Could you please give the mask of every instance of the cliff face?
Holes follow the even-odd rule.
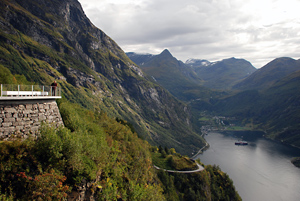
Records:
[[[201,138],[191,129],[189,111],[185,104],[178,101],[158,85],[150,81],[140,68],[133,63],[116,43],[102,31],[93,25],[85,15],[78,1],[74,0],[59,1],[55,0],[2,0],[0,4],[1,11],[0,18],[0,67],[8,70],[13,74],[25,75],[26,80],[45,85],[50,84],[55,78],[63,89],[63,94],[68,100],[78,103],[87,108],[107,113],[112,116],[122,118],[133,124],[138,134],[152,143],[175,148],[183,154],[190,154],[203,145]]]

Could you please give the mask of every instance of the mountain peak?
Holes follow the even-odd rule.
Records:
[[[164,49],[161,53],[160,55],[163,56],[173,57],[169,50],[168,49]]]
[[[248,77],[244,80],[234,86],[234,88],[241,89],[239,90],[260,89],[265,89],[271,86],[275,83],[277,82],[284,77],[289,75],[295,72],[300,70],[300,63],[296,60],[292,58],[288,57],[280,57],[282,58],[277,58],[273,60],[264,66]]]

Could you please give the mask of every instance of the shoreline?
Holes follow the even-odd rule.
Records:
[[[201,136],[205,141],[206,144],[194,155],[190,158],[194,160],[195,157],[199,155],[202,151],[204,149],[207,147],[209,147],[209,145],[206,140],[205,140],[203,136],[206,134],[209,134],[207,133],[203,133]]]

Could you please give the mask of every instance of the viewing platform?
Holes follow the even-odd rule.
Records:
[[[61,97],[61,88],[59,87],[48,86],[36,85],[19,85],[1,84],[1,92],[0,101],[17,100],[30,100],[37,99],[35,100],[42,99],[60,99]]]
[[[25,85],[15,85],[1,84],[0,89],[1,89],[0,100],[0,140],[8,140],[16,135],[23,139],[33,135],[37,136],[40,131],[40,129],[42,122],[46,122],[57,127],[63,126],[63,122],[60,113],[56,100],[61,98],[61,88],[56,86]]]

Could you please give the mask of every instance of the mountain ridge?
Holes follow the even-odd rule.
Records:
[[[184,63],[172,56],[169,50],[163,50],[160,54],[156,55],[150,54],[142,54],[126,53],[129,58],[138,65],[148,74],[152,76],[156,79],[157,76],[162,76],[163,72],[161,73],[159,69],[155,69],[155,67],[160,68],[168,65],[169,73],[173,65],[173,70],[177,69],[178,70],[182,71],[172,77],[183,79],[179,77],[185,77],[196,84],[212,89],[223,90],[230,90],[235,83],[239,82],[257,70],[250,62],[243,59],[237,59],[233,57],[219,61],[213,62],[209,62],[208,60],[200,59],[189,59]],[[159,82],[169,82],[172,80],[167,78],[167,80],[160,79]],[[170,91],[170,86],[167,86],[167,83],[161,84]],[[171,90],[171,93],[174,94],[174,90]],[[150,57],[147,55],[151,55]]]
[[[200,60],[200,65],[192,64],[193,68],[199,77],[205,81],[204,86],[211,88],[224,90],[229,89],[234,85],[234,83],[238,82],[251,74],[256,71],[250,62],[243,59],[237,59],[233,57],[232,58],[224,59],[220,61],[212,62],[212,63],[205,60]]]
[[[240,90],[233,94],[209,101],[210,102],[197,101],[193,102],[191,107],[199,114],[203,111],[208,111],[212,113],[228,117],[235,117],[241,125],[245,126],[246,124],[251,125],[252,129],[260,130],[265,132],[265,137],[267,137],[280,142],[300,148],[300,137],[299,133],[300,127],[299,123],[300,105],[299,106],[300,93],[299,89],[300,83],[300,70],[298,70],[290,73],[277,79],[273,79],[271,85],[268,81],[266,85],[261,85],[259,89]],[[266,67],[268,72],[269,68],[274,69],[278,68],[277,63],[272,62],[267,66],[262,68]],[[278,67],[283,67],[287,64],[285,64]],[[269,66],[274,64],[274,66]]]
[[[199,94],[202,93],[204,97],[209,97],[211,92],[206,88],[201,86],[202,81],[194,71],[192,68],[186,65],[181,61],[177,60],[168,50],[163,50],[160,54],[156,55],[152,55],[150,59],[143,60],[142,57],[137,58],[131,54],[126,53],[133,62],[137,63],[145,73],[152,77],[154,82],[158,83],[172,94],[181,100],[188,101],[194,98]],[[147,56],[145,54],[144,58]]]
[[[233,86],[234,89],[244,90],[255,89],[265,89],[271,86],[277,81],[286,76],[300,69],[300,61],[287,57],[280,57],[282,58],[277,58],[271,61],[267,64],[242,81]]]

